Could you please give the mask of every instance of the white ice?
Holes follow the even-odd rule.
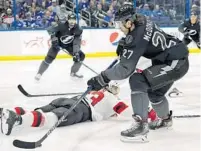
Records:
[[[56,129],[44,142],[42,147],[35,149],[37,151],[90,151],[94,150],[99,151],[179,151],[200,151],[200,118],[184,118],[180,119],[174,119],[174,124],[171,130],[163,129],[150,132],[148,136],[150,143],[124,143],[120,141],[120,131],[130,125],[130,120],[123,120],[111,119],[106,121],[96,122],[88,122],[66,127]],[[9,108],[17,106],[21,106],[28,109],[32,109],[38,106],[44,105],[51,101],[54,97],[33,98],[28,98],[24,96],[18,91],[16,87],[18,84],[22,84],[29,92],[34,94],[49,93],[80,92],[86,91],[86,81],[95,74],[84,67],[82,67],[80,72],[85,76],[83,80],[74,80],[69,76],[70,68],[73,60],[67,59],[65,60],[55,60],[44,75],[39,83],[35,83],[33,80],[41,61],[0,62],[0,67],[1,71],[0,78],[0,106]],[[190,55],[190,68],[188,74],[181,80],[175,83],[173,87],[177,88],[184,93],[184,97],[172,99],[169,99],[170,105],[173,110],[174,115],[187,115],[200,114],[200,55],[196,54]],[[0,133],[0,151],[18,151],[22,150],[12,146],[12,141],[15,139],[20,139],[28,141],[35,141],[46,133],[48,129],[27,129],[17,128],[11,136],[4,136]],[[114,58],[102,58],[88,59],[87,57],[85,63],[98,72],[106,68]],[[126,81],[121,84],[121,91],[120,98],[130,103],[130,92],[128,82]],[[146,62],[142,61],[144,67],[149,64]]]

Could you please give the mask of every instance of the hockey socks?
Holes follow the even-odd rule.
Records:
[[[23,108],[21,107],[16,107],[13,109],[10,110],[14,112],[18,115],[21,115],[22,119],[22,125],[28,126],[31,127],[48,127],[52,125],[57,122],[58,118],[57,117],[54,113],[50,112],[46,113],[42,112],[42,110],[40,110],[28,112]]]
[[[26,126],[37,127],[48,127],[48,128],[50,127],[58,121],[58,120],[57,116],[53,113],[52,112],[46,113],[41,112],[43,111],[33,111],[31,112],[30,112],[22,116],[22,122],[23,120],[22,124]]]
[[[21,107],[15,107],[13,111],[18,115],[24,115],[26,111]]]

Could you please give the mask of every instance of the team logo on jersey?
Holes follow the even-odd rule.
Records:
[[[64,35],[63,37],[62,35],[60,39],[63,44],[68,44],[72,43],[74,39],[74,35]]]
[[[133,39],[133,36],[132,35],[128,35],[128,37],[127,35],[125,40],[126,44],[128,44],[132,43]]]
[[[119,41],[121,38],[120,34],[117,32],[113,32],[110,36],[110,40],[109,38],[110,42],[111,43],[113,44],[111,45],[117,46]]]
[[[197,31],[192,29],[187,29],[186,32],[190,35],[192,36],[197,34]]]

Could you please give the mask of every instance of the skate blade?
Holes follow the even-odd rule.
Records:
[[[170,92],[169,94],[170,95],[168,96],[172,98],[183,97],[183,93],[181,92]]]
[[[144,136],[129,137],[121,136],[120,140],[125,143],[148,143],[149,141],[147,137],[147,135],[142,135]]]
[[[71,80],[76,81],[83,81],[83,77],[81,78],[74,76],[70,76]]]

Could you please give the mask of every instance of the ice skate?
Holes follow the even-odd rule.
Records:
[[[37,82],[40,81],[42,75],[41,74],[37,74],[35,77],[35,79]]]
[[[169,95],[168,93],[169,97],[175,98],[176,97],[182,97],[183,95],[183,93],[176,88],[174,88],[170,93],[169,91]]]
[[[168,118],[164,119],[159,118],[159,117],[154,121],[149,122],[149,128],[153,130],[161,128],[166,128],[164,127],[168,128],[171,127],[173,123],[172,120],[172,111],[170,111],[170,115],[169,113]]]
[[[22,123],[22,119],[20,115],[18,115],[14,112],[10,110],[4,109],[3,108],[1,115],[1,132],[6,135],[10,135],[14,126],[19,125],[23,124]]]
[[[148,123],[147,122],[143,122],[140,116],[136,115],[134,115],[133,118],[134,120],[130,128],[126,130],[121,132],[121,141],[126,142],[138,142],[136,141],[143,142],[148,142],[147,135],[149,131],[148,127]]]
[[[79,75],[76,73],[71,72],[70,76],[73,77],[79,78],[83,78],[83,75]]]

